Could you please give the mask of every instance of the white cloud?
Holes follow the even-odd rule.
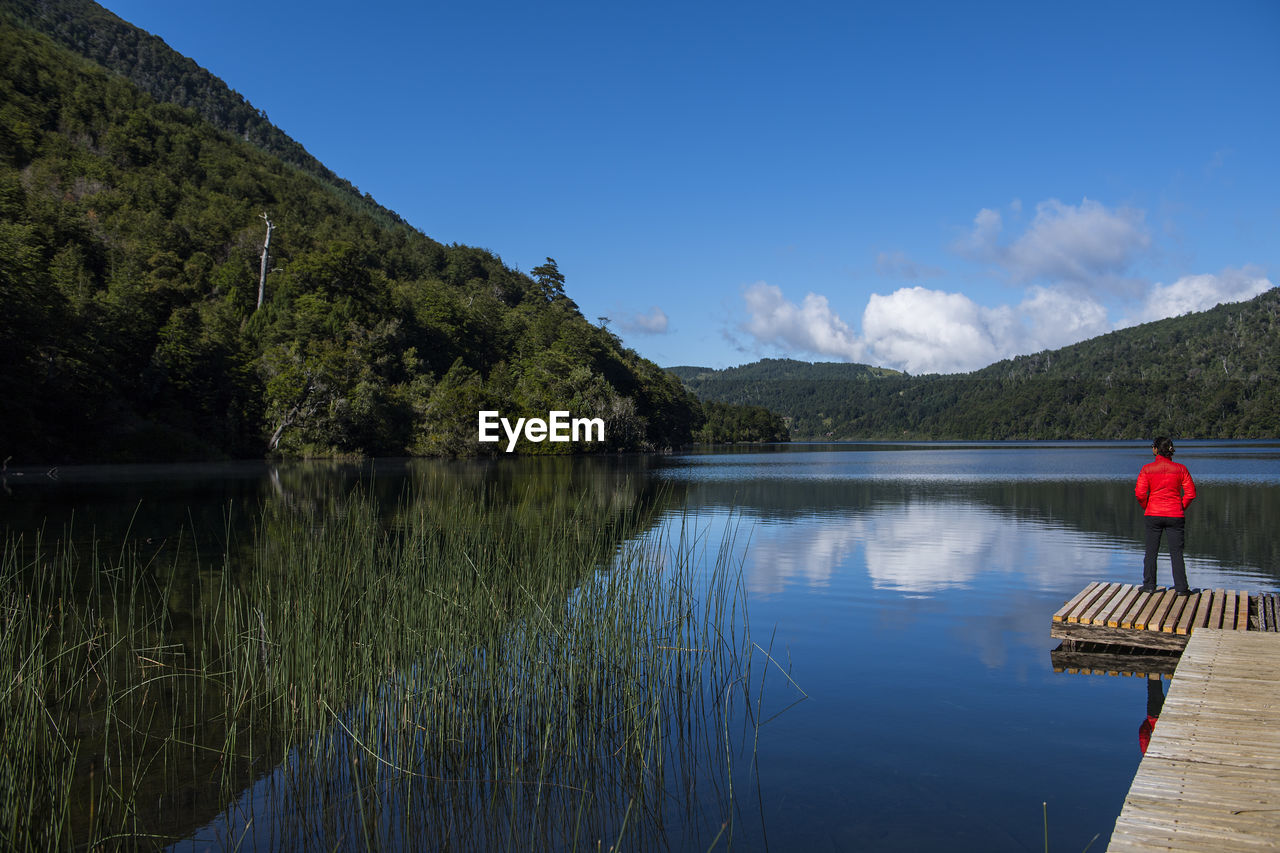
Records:
[[[972,370],[1014,355],[1067,345],[1111,330],[1105,307],[1090,297],[1042,287],[1029,288],[1026,298],[1016,306],[982,307],[964,295],[916,287],[899,290],[887,296],[871,295],[862,320],[867,349],[880,362],[915,373],[942,373]]]
[[[1112,330],[1103,306],[1089,297],[1038,287],[1029,288],[1025,301],[1015,306],[983,307],[964,295],[919,287],[901,288],[887,295],[872,294],[862,316],[862,333],[860,337],[831,310],[825,297],[808,294],[802,307],[785,299],[780,289],[760,282],[745,293],[751,317],[743,327],[760,344],[857,361],[862,360],[914,373],[947,373],[969,371],[1013,355],[1059,347]]]
[[[867,346],[880,362],[916,373],[948,372],[973,369],[998,359],[997,338],[1007,335],[1009,309],[986,309],[962,295],[917,287],[898,289],[888,296],[872,294],[865,309],[862,324]]]
[[[1149,291],[1136,315],[1124,321],[1119,325],[1131,325],[1206,310],[1222,303],[1245,301],[1258,295],[1274,286],[1256,267],[1246,267],[1242,269],[1225,269],[1219,274],[1202,274],[1182,277],[1172,284],[1156,284]]]
[[[822,294],[808,293],[800,305],[786,299],[779,288],[760,281],[743,292],[750,318],[739,328],[754,338],[756,345],[775,347],[786,353],[806,353],[903,369],[911,373],[950,373],[974,370],[1004,358],[1067,346],[1129,325],[1211,308],[1219,303],[1247,300],[1273,286],[1258,268],[1226,269],[1219,273],[1183,276],[1172,284],[1154,284],[1131,276],[1129,270],[1151,245],[1143,210],[1111,208],[1087,199],[1074,206],[1052,199],[1037,203],[1033,220],[1019,236],[1002,242],[1004,222],[998,210],[980,209],[969,232],[952,246],[958,253],[996,266],[1007,280],[1024,286],[1020,301],[993,307],[981,305],[963,293],[914,286],[868,297],[859,333],[843,321]],[[876,263],[881,274],[915,276],[922,270],[901,252],[880,253]],[[1016,201],[1010,205],[1016,216],[1022,205]]]
[[[784,298],[780,288],[758,281],[743,292],[750,318],[741,327],[761,344],[854,361],[862,359],[864,349],[853,330],[831,309],[826,297],[812,293],[807,294],[801,306]]]
[[[973,226],[969,234],[957,241],[953,248],[962,255],[986,262],[991,262],[998,259],[1000,252],[997,242],[1003,226],[1002,218],[999,212],[983,207],[975,217]]]
[[[1008,349],[1001,357],[1057,348],[1112,331],[1106,307],[1088,295],[1079,295],[1053,288],[1031,287],[1017,310],[1023,325],[1023,340],[1012,343],[1014,349]]]
[[[661,308],[653,305],[647,313],[631,313],[618,321],[620,327],[625,331],[640,334],[666,334],[669,327],[669,318]]]
[[[998,211],[983,208],[976,216],[971,231],[953,246],[961,255],[1000,267],[1013,282],[1023,284],[1039,281],[1069,283],[1089,289],[1105,288],[1114,290],[1137,255],[1150,246],[1144,211],[1128,208],[1112,209],[1086,198],[1077,207],[1052,199],[1037,203],[1035,217],[1027,230],[1012,243],[1000,244],[999,239],[1004,223]]]

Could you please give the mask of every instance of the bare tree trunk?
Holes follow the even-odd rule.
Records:
[[[274,431],[269,441],[269,449],[275,451],[286,429],[293,424],[298,412],[298,408],[296,405],[283,419]]]
[[[264,211],[260,216],[266,224],[266,235],[261,259],[260,276],[256,309],[261,307],[264,300],[265,288],[265,278],[267,273],[268,267],[269,246],[273,228],[273,224]]]

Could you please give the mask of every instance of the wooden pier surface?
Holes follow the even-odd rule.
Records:
[[[1052,616],[1051,636],[1074,642],[1082,641],[1174,650],[1183,648],[1193,631],[1204,628],[1240,631],[1278,631],[1277,595],[1225,589],[1209,589],[1187,596],[1177,596],[1171,588],[1148,593],[1133,584],[1093,582],[1069,601]]]
[[[1280,633],[1197,628],[1183,651],[1150,741],[1114,829],[1108,851],[1251,851],[1280,849]]]

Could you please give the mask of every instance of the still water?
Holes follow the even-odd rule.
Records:
[[[1113,443],[971,443],[798,445],[641,458],[472,462],[381,462],[364,465],[326,465],[87,468],[9,473],[0,505],[8,532],[33,530],[121,540],[160,552],[182,531],[206,552],[221,549],[266,501],[305,504],[320,482],[346,489],[359,484],[392,502],[406,478],[428,476],[579,493],[591,499],[655,504],[658,522],[692,519],[709,553],[728,537],[741,562],[752,640],[772,657],[755,710],[760,726],[753,759],[738,766],[734,850],[1043,850],[1046,816],[1050,850],[1103,850],[1140,758],[1138,731],[1147,714],[1147,684],[1136,678],[1055,673],[1050,660],[1049,616],[1066,600],[1093,580],[1139,582],[1141,574],[1141,512],[1132,495],[1133,480],[1151,452],[1143,443]],[[1280,586],[1280,564],[1268,521],[1280,514],[1280,443],[1183,442],[1177,460],[1189,466],[1200,490],[1187,525],[1188,572],[1193,586],[1272,590]],[[229,837],[225,818],[193,832],[197,838]],[[1159,583],[1170,583],[1167,556],[1161,556]]]

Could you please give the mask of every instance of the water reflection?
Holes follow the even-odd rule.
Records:
[[[685,488],[679,483],[661,482],[651,477],[652,456],[584,458],[528,458],[481,460],[421,460],[391,459],[363,461],[241,462],[168,465],[92,465],[63,467],[55,480],[37,472],[10,473],[10,493],[0,498],[0,534],[9,539],[22,536],[29,545],[38,532],[47,540],[64,540],[86,550],[94,544],[108,550],[139,549],[163,565],[181,551],[185,560],[198,553],[204,563],[220,563],[226,553],[245,548],[264,513],[281,512],[322,522],[324,514],[356,490],[371,497],[389,519],[405,489],[453,488],[550,507],[581,500],[615,513],[652,507],[656,501],[679,502]]]
[[[1139,728],[1139,739],[1140,751],[1145,754],[1149,745],[1150,739],[1162,710],[1165,698],[1162,679],[1158,678],[1149,678],[1147,682],[1147,694],[1146,715]]]
[[[31,795],[38,821],[22,820],[16,806],[0,812],[0,835],[33,849],[114,833],[148,847],[146,838],[179,837],[220,809],[226,791],[245,785],[304,733],[322,741],[257,819],[288,829],[291,816],[272,811],[324,803],[299,818],[298,828],[327,850],[353,826],[316,836],[317,821],[365,817],[348,807],[366,797],[374,809],[397,803],[382,783],[386,761],[369,753],[394,724],[398,747],[412,752],[416,796],[449,797],[451,773],[475,781],[460,794],[468,804],[493,803],[484,786],[528,767],[543,819],[558,785],[574,787],[568,808],[596,838],[627,823],[616,803],[662,786],[652,767],[691,767],[671,751],[695,742],[666,736],[668,725],[713,734],[717,726],[692,722],[704,709],[692,703],[705,676],[727,697],[721,663],[736,665],[737,646],[689,661],[682,645],[709,646],[686,620],[706,611],[692,607],[687,565],[663,577],[626,544],[641,539],[681,491],[646,477],[635,463],[571,465],[536,462],[513,465],[404,465],[396,469],[326,466],[258,470],[241,481],[212,479],[213,493],[250,486],[261,501],[253,515],[224,508],[224,534],[201,529],[197,548],[168,503],[191,482],[138,469],[122,480],[155,509],[79,549],[73,540],[37,542],[18,511],[5,515],[10,538],[0,565],[0,600],[6,603],[3,683],[38,685],[3,695],[4,780],[32,776],[47,785]],[[108,502],[77,504],[75,485],[97,486],[93,473],[80,472],[69,490],[34,496],[105,519],[120,511]],[[170,545],[146,543],[143,528],[173,535]],[[377,704],[395,686],[398,715]],[[511,814],[533,815],[520,793]],[[638,833],[651,817],[636,813],[629,826]],[[70,742],[72,749],[45,748],[45,741]],[[550,817],[551,831],[576,824]],[[362,823],[365,840],[380,835]],[[655,681],[669,691],[655,699]]]
[[[829,587],[832,577],[856,550],[874,588],[925,595],[971,586],[986,573],[1016,574],[1024,585],[1050,589],[1060,585],[1062,564],[1071,565],[1073,573],[1097,575],[1110,564],[1108,554],[1074,532],[1042,522],[1024,522],[982,506],[954,501],[909,500],[897,505],[882,505],[846,516],[816,516],[758,530],[748,563],[749,590],[758,594],[779,594],[791,579],[799,579],[813,587]]]
[[[1132,480],[1062,480],[1050,478],[975,482],[860,478],[856,465],[843,476],[761,478],[722,479],[717,472],[704,480],[704,466],[661,470],[664,480],[686,486],[689,507],[737,511],[766,523],[804,523],[805,531],[794,531],[788,541],[793,557],[783,556],[774,573],[780,578],[801,578],[822,584],[831,555],[844,554],[861,543],[872,543],[896,567],[884,573],[887,586],[907,588],[967,583],[979,569],[956,564],[969,559],[980,568],[988,555],[1007,567],[1012,559],[1021,559],[1019,571],[1043,572],[1041,541],[1075,552],[1089,569],[1099,565],[1094,549],[1142,549],[1142,512],[1132,495]],[[1280,484],[1207,481],[1188,518],[1186,550],[1192,561],[1249,573],[1265,584],[1280,582],[1280,539],[1270,534],[1271,519],[1280,514]],[[1023,525],[1032,532],[1015,537],[1025,553],[1016,555],[997,539]],[[903,566],[908,550],[920,559]],[[776,589],[776,582],[762,582],[761,590]]]
[[[212,472],[123,480],[118,490],[73,471],[54,486],[16,486],[0,507],[9,530],[30,529],[42,500],[48,516],[129,520],[141,500],[161,537],[195,521],[209,536],[202,548],[221,557],[229,543],[252,540],[226,521],[225,495],[234,493],[236,505],[305,518],[322,534],[330,522],[331,496],[357,484],[376,495],[388,528],[399,533],[394,501],[403,482],[462,483],[501,502],[522,501],[530,509],[586,503],[642,521],[614,532],[618,538],[645,538],[658,517],[742,518],[743,570],[755,639],[788,669],[784,679],[771,663],[756,668],[768,677],[750,703],[761,722],[755,780],[737,801],[741,825],[768,826],[768,848],[1016,850],[1042,846],[1042,802],[1049,802],[1053,849],[1083,849],[1098,832],[1102,849],[1139,760],[1133,739],[1140,701],[1133,679],[1057,677],[1052,670],[1115,671],[1119,663],[1049,652],[1048,616],[1088,581],[1141,579],[1141,511],[1132,497],[1132,479],[1150,451],[1139,443],[1117,444],[829,446],[644,458],[267,467],[218,479]],[[1180,458],[1191,465],[1202,493],[1188,522],[1188,568],[1194,586],[1272,588],[1280,575],[1280,542],[1269,532],[1280,507],[1280,446],[1182,443]],[[290,758],[239,791],[241,812],[207,831],[239,832],[252,814],[278,814],[308,800]],[[418,809],[419,802],[386,788],[384,817]],[[520,696],[527,673],[549,669],[536,654],[511,682],[510,696]],[[659,843],[681,846],[674,825],[651,823]],[[1090,766],[1089,786],[1060,772],[1067,764]],[[766,849],[760,837],[741,833],[739,849]],[[1152,657],[1135,671],[1160,673],[1170,662]],[[707,849],[719,825],[704,826],[695,849]],[[214,559],[196,586],[211,586],[221,563]],[[169,608],[207,618],[194,601]],[[792,708],[795,679],[810,699]],[[265,846],[281,838],[255,822]],[[719,537],[714,529],[702,538],[713,553]],[[476,788],[472,802],[484,803],[491,792]],[[288,832],[312,832],[304,817]],[[196,507],[199,492],[219,499]],[[644,773],[647,760],[623,766]],[[614,810],[598,827],[624,817]],[[352,763],[338,760],[335,779]],[[78,492],[91,501],[62,501]]]

